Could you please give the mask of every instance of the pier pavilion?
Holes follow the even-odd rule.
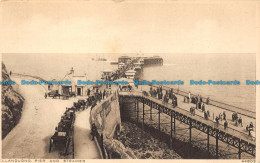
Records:
[[[163,59],[162,58],[158,56],[156,56],[152,57],[144,58],[144,64],[147,65],[163,65]]]
[[[136,72],[135,70],[129,70],[125,72],[126,78],[131,79],[133,80],[135,76]]]
[[[126,56],[122,56],[118,58],[118,63],[120,63],[121,62],[126,64],[127,62],[128,64],[130,60],[131,62],[131,57]]]

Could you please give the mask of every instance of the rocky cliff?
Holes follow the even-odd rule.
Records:
[[[13,85],[2,85],[2,139],[12,130],[19,121],[21,117],[24,100],[24,99],[20,94],[16,92],[12,86]],[[2,81],[10,81],[11,79],[3,62],[2,64]]]

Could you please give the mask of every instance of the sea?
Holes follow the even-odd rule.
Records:
[[[143,69],[143,80],[172,81],[184,80],[184,85],[173,85],[171,87],[197,94],[225,103],[252,111],[256,111],[256,87],[253,85],[246,85],[246,80],[256,81],[256,61],[255,54],[196,54],[156,54],[157,56],[161,56],[165,63],[161,66],[148,66]],[[17,73],[39,76],[46,80],[62,80],[72,67],[76,75],[87,75],[87,79],[92,81],[100,79],[103,70],[115,70],[119,67],[116,65],[111,65],[109,61],[117,61],[117,56],[121,55],[105,54],[41,54],[25,54],[27,53],[19,54],[15,53],[13,54],[2,54],[2,59],[8,70]],[[190,80],[198,81],[202,80],[225,81],[232,81],[236,80],[242,83],[239,85],[190,85]],[[107,61],[101,60],[106,57]],[[142,56],[146,56],[144,53]]]

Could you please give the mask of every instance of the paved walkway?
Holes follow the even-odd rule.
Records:
[[[60,120],[60,118],[63,114],[66,108],[67,107],[71,107],[75,99],[65,100],[60,99],[44,98],[45,89],[39,85],[26,85],[20,86],[20,91],[25,100],[23,107],[22,116],[19,122],[11,131],[2,141],[2,158],[6,159],[10,158],[11,159],[17,158],[21,159],[23,158],[30,159],[39,158],[48,159],[52,159],[59,158],[59,153],[56,151],[48,152],[49,148],[49,143],[50,137],[55,133],[55,128]],[[21,79],[12,77],[12,79],[16,81],[16,83],[21,83]]]
[[[75,156],[74,154],[75,159],[99,159],[101,158],[99,152],[99,151],[94,141],[91,140],[91,128],[89,119],[90,117],[90,107],[83,111],[77,112],[74,127],[74,148]]]

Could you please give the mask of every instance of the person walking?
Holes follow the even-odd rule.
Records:
[[[193,115],[194,117],[196,113],[195,112],[196,109],[193,107]]]
[[[225,119],[224,126],[225,131],[226,130],[228,126],[228,123]]]
[[[219,117],[219,118],[222,122],[222,114],[220,112]]]
[[[203,102],[202,105],[202,112],[205,112],[205,106]]]
[[[242,123],[242,119],[241,116],[238,120],[238,124],[242,125],[240,126],[243,127]]]
[[[165,104],[167,100],[167,97],[165,93],[163,100],[163,104]]]
[[[235,126],[238,126],[238,119],[236,119],[235,122]]]
[[[208,104],[206,105],[209,105],[210,99],[208,96],[206,103]]]
[[[223,120],[226,120],[226,114],[224,110],[223,113]]]
[[[206,111],[204,111],[204,117],[207,121],[208,119],[208,113],[207,115]]]
[[[88,88],[87,92],[87,96],[90,96],[90,90]]]
[[[216,123],[217,128],[219,125],[219,117],[217,115],[215,119]]]
[[[102,98],[102,92],[100,90],[99,95],[99,102],[101,102]]]
[[[191,99],[191,94],[189,90],[188,99],[188,103],[189,103]]]
[[[103,95],[103,99],[105,99],[106,90],[104,88]]]

